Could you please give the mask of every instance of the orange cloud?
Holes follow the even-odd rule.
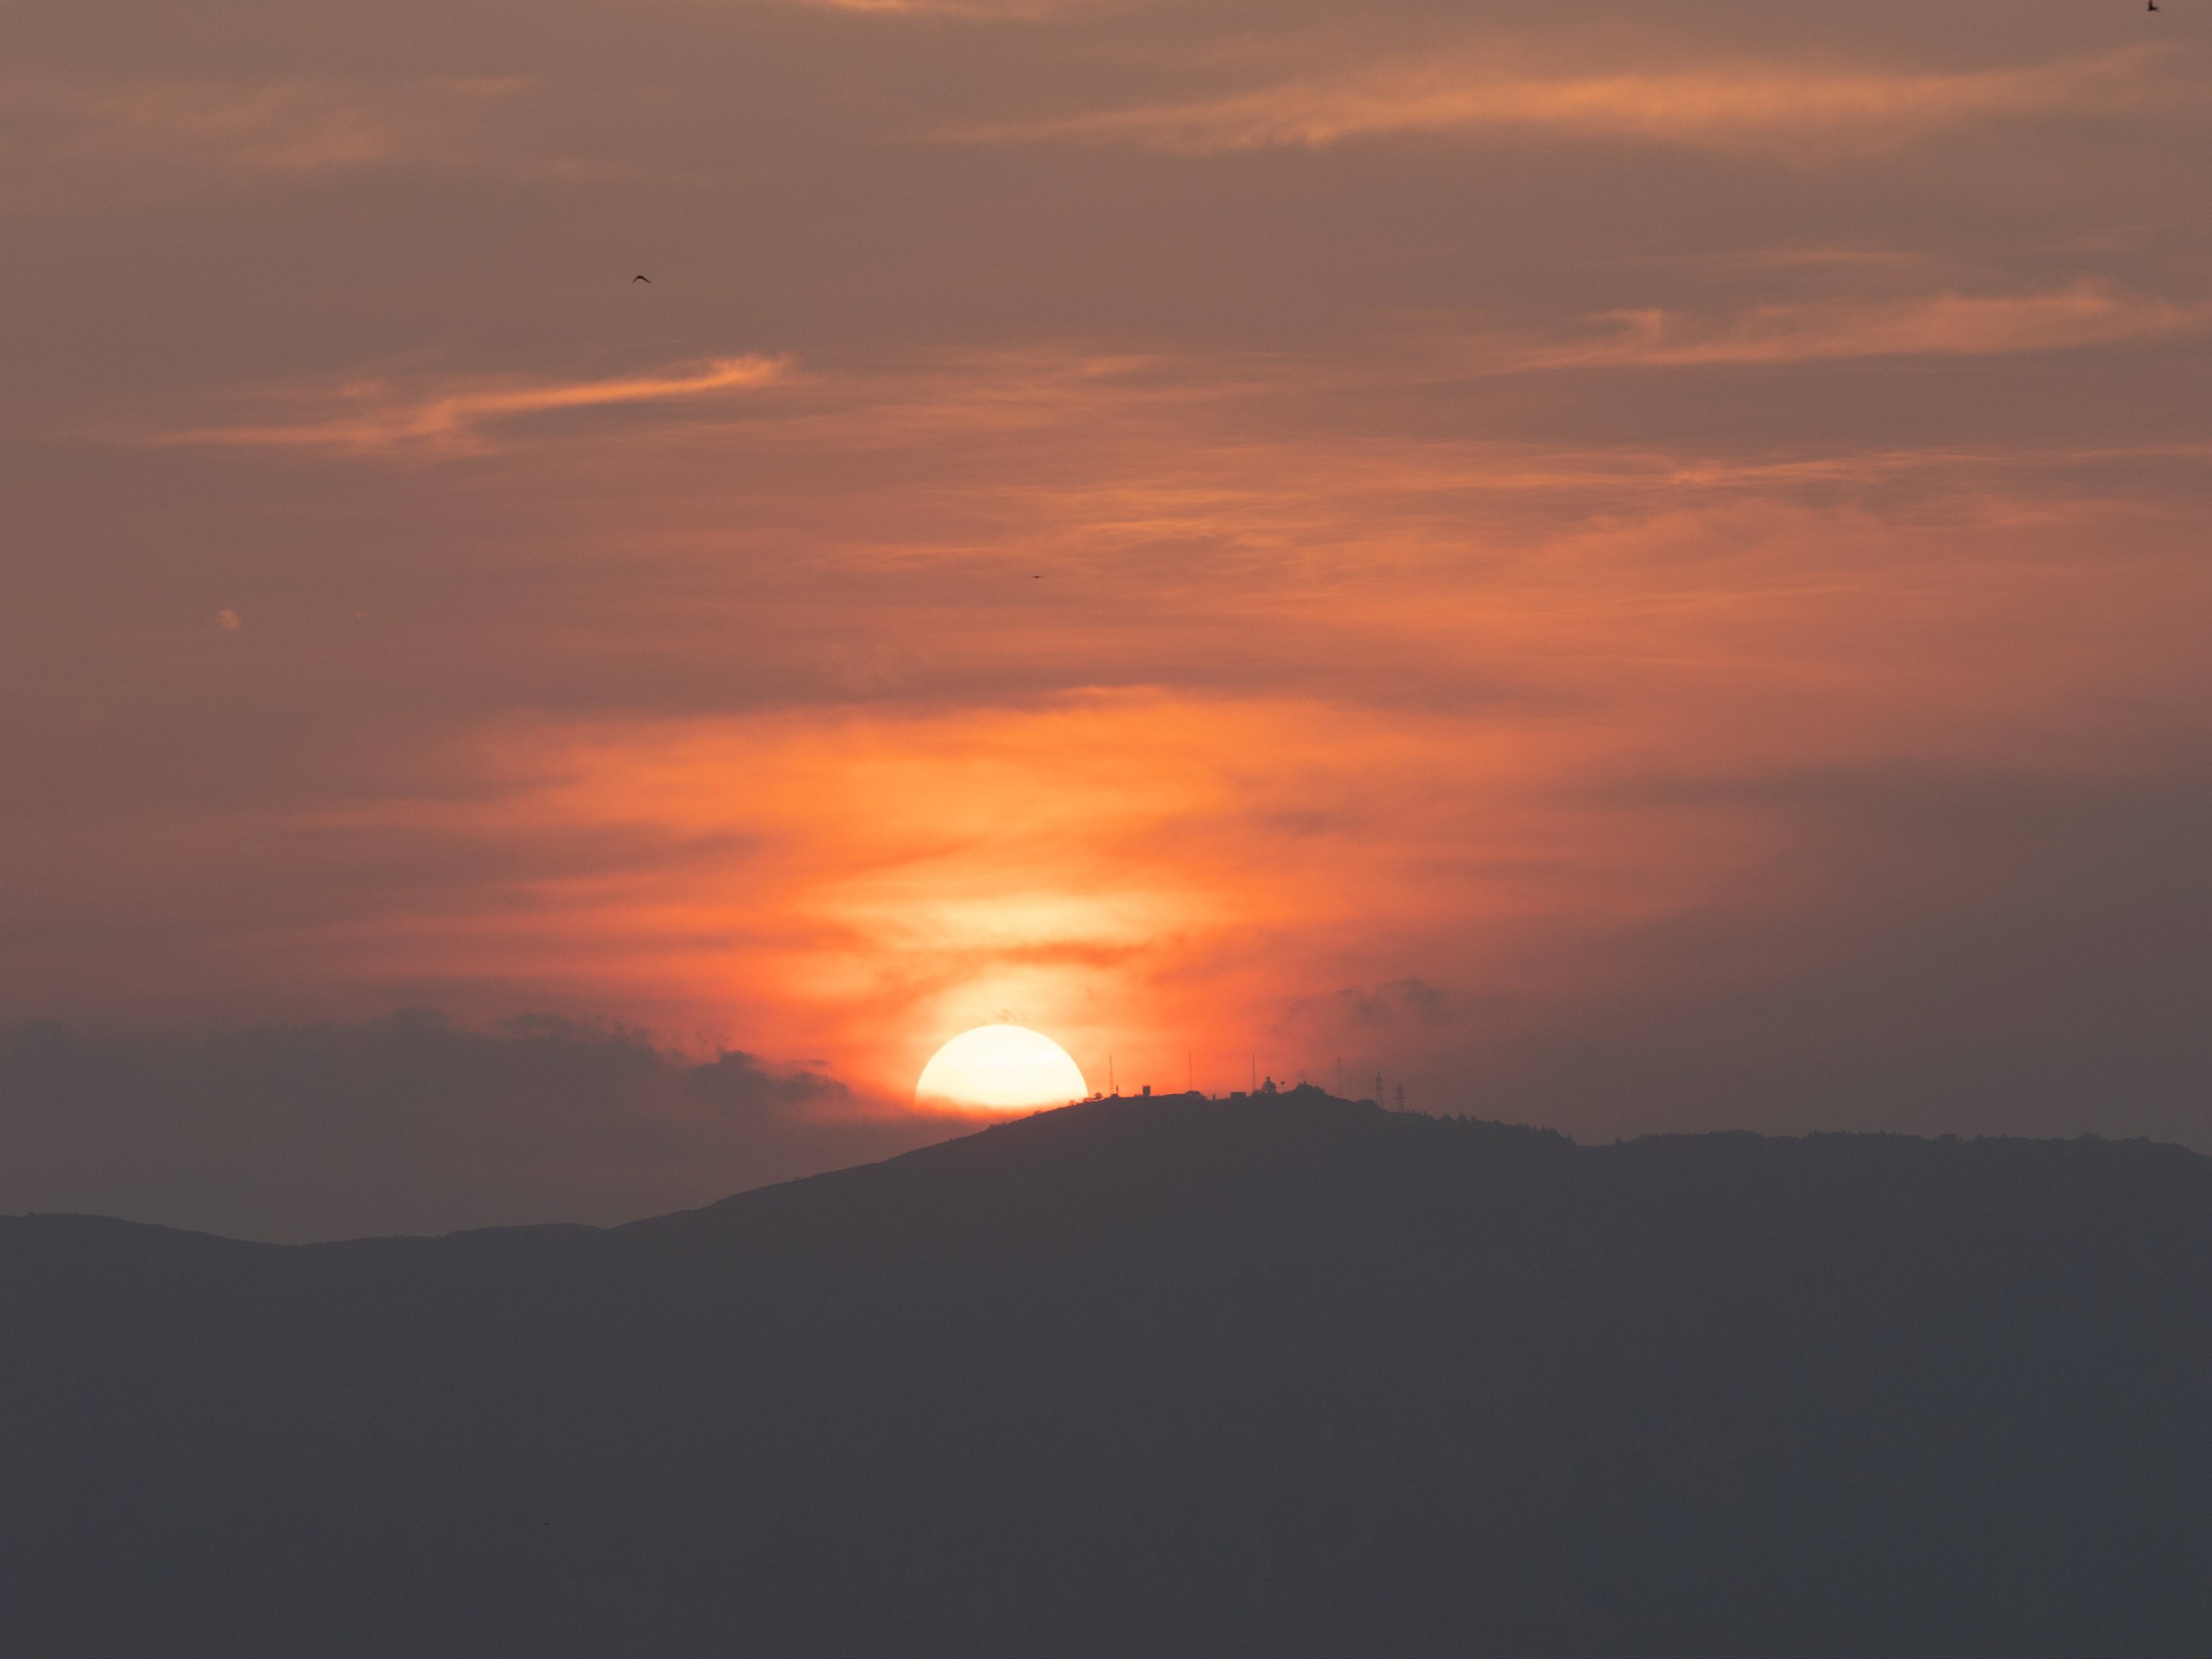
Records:
[[[1810,775],[2092,772],[2164,740],[2145,712],[2203,706],[2195,516],[2082,482],[2150,452],[1941,448],[1724,453],[1458,440],[1389,429],[1402,361],[1345,367],[1041,353],[791,378],[760,415],[518,448],[487,486],[530,563],[497,566],[498,607],[314,633],[296,606],[257,603],[236,703],[195,729],[333,753],[331,670],[370,663],[433,716],[357,763],[367,783],[303,800],[192,812],[130,801],[100,820],[0,826],[10,864],[46,873],[0,963],[20,997],[313,996],[316,1007],[435,1001],[465,1014],[591,1009],[810,1062],[894,1098],[948,1033],[1013,1011],[1130,1082],[1237,1084],[1246,1052],[1279,1076],[1345,1060],[1351,1078],[1427,1043],[1495,1041],[1532,1007],[1577,1006],[1622,979],[1678,970],[1612,942],[1714,911],[1785,917],[1812,882],[1763,789]],[[594,395],[543,386],[441,390],[391,410],[473,397],[461,429]],[[153,657],[163,683],[194,686],[206,666]],[[580,578],[529,581],[551,548]],[[160,950],[118,950],[134,928],[159,928]]]
[[[2158,73],[2161,54],[2139,50],[2027,68],[1952,73],[1827,70],[1753,63],[1711,69],[1560,75],[1503,71],[1486,57],[1387,64],[1206,98],[967,130],[957,136],[977,141],[1073,139],[1124,142],[1198,153],[1285,146],[1318,148],[1364,137],[1522,130],[1725,147],[1768,142],[1781,135],[1847,137],[1886,143],[1901,135],[2006,116],[2107,113],[2179,105],[2192,93]]]
[[[1191,676],[1241,649],[1272,689],[1141,683],[1036,696],[817,704],[753,712],[500,721],[448,758],[462,786],[308,811],[282,827],[294,849],[432,848],[471,880],[379,894],[284,942],[314,982],[414,986],[483,1008],[593,1007],[830,1066],[866,1089],[897,1097],[946,1034],[1009,1011],[1065,1043],[1094,1076],[1111,1053],[1124,1081],[1174,1084],[1190,1048],[1214,1087],[1236,1081],[1246,1051],[1279,1076],[1344,1057],[1355,1075],[1387,1058],[1376,1046],[1483,1039],[1482,1022],[1651,971],[1606,942],[1713,909],[1770,912],[1807,900],[1780,815],[1758,803],[1769,780],[1913,768],[2069,773],[2123,761],[2094,711],[2107,702],[2183,707],[2201,681],[2187,621],[2202,583],[2152,550],[2088,568],[2068,553],[2114,525],[2003,498],[1916,521],[1760,499],[1803,476],[1698,478],[1681,467],[1656,496],[1702,488],[1699,505],[1612,515],[1525,546],[1422,545],[1419,524],[1381,524],[1357,493],[1335,501],[1377,556],[1357,574],[1325,568],[1255,593],[1188,585],[1149,626],[1039,600],[1014,620],[874,608],[828,637],[897,639],[984,685],[1036,652],[1076,672]],[[1412,976],[1449,1003],[1389,1028],[1336,994]],[[2171,623],[2154,636],[2135,620],[2152,587]]]
[[[1518,365],[1535,368],[1781,364],[1830,359],[1905,355],[1972,356],[2059,350],[2202,333],[2212,328],[2212,304],[2183,305],[2119,291],[2107,283],[2085,279],[2061,289],[2020,295],[1980,296],[1949,293],[1874,302],[1842,301],[1763,307],[1716,327],[1659,309],[1607,313],[1620,331],[1610,339],[1539,348],[1517,356]]]
[[[1135,690],[1071,696],[1042,709],[900,717],[829,711],[626,726],[518,727],[493,740],[492,766],[518,785],[489,804],[387,809],[325,820],[323,829],[435,830],[500,843],[551,828],[636,847],[636,863],[538,882],[485,909],[352,922],[327,939],[368,972],[515,976],[565,962],[588,974],[594,995],[699,1020],[714,1007],[773,1012],[775,1041],[830,1056],[846,1077],[898,1096],[945,1036],[1009,1010],[1065,1042],[1102,1081],[1108,1053],[1155,1069],[1187,1030],[1210,1029],[1212,1051],[1262,1039],[1280,1014],[1280,973],[1294,961],[1324,978],[1375,963],[1430,932],[1440,907],[1503,948],[1531,916],[1621,918],[1681,903],[1703,878],[1685,869],[1649,884],[1650,845],[1596,860],[1543,786],[1589,744],[1451,719],[1415,720],[1295,700],[1201,702]]]
[[[428,76],[401,79],[290,75],[258,79],[86,79],[20,76],[0,82],[0,140],[13,154],[5,194],[67,202],[91,194],[140,198],[188,185],[289,179],[380,166],[415,164],[518,176],[569,176],[610,169],[550,155],[526,134],[536,83],[520,77]]]
[[[348,383],[327,400],[349,411],[335,416],[314,416],[295,422],[197,428],[163,435],[160,442],[333,449],[369,455],[406,450],[469,451],[483,447],[486,428],[533,415],[693,398],[766,386],[783,378],[789,367],[788,359],[747,356],[713,359],[698,367],[595,380],[522,385],[477,384],[461,388],[415,392],[376,381]]]
[[[797,3],[813,9],[889,16],[1032,21],[1075,10],[1081,0],[1061,0],[1058,4],[1051,0],[796,0]]]

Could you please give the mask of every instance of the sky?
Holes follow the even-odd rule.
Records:
[[[1719,0],[1552,6],[1389,0],[445,1],[327,9],[257,0],[0,0],[0,298],[10,319],[0,394],[0,1209],[87,1209],[264,1237],[639,1215],[939,1137],[960,1125],[911,1109],[914,1077],[948,1036],[1002,1018],[1052,1034],[1097,1085],[1228,1090],[1262,1074],[1601,1138],[1719,1128],[2153,1136],[2212,1149],[2212,62],[2198,0],[1784,7]]]

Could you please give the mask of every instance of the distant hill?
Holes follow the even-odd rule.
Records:
[[[553,1227],[308,1247],[254,1245],[77,1217],[0,1220],[0,1648],[11,1654],[375,1659],[690,1659],[690,1656],[2166,1656],[2212,1649],[2212,1160],[2154,1144],[1709,1135],[1585,1148],[1535,1130],[1387,1113],[1305,1090],[1269,1100],[1116,1099],[1046,1114],[895,1159],[614,1230]]]

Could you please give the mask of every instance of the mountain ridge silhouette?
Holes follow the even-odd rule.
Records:
[[[1,1638],[17,1651],[251,1655],[1482,1654],[1543,1656],[2194,1652],[2212,1612],[2212,1159],[2152,1143],[1707,1135],[1582,1147],[1547,1131],[1390,1112],[1306,1090],[1237,1100],[1121,1096],[997,1125],[963,1139],[611,1230],[560,1225],[302,1246],[257,1245],[81,1217],[0,1218]]]

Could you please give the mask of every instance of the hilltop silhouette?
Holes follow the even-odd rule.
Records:
[[[893,1159],[623,1228],[546,1227],[304,1247],[254,1245],[79,1217],[0,1220],[0,1644],[13,1653],[485,1659],[490,1656],[1636,1656],[2163,1655],[2199,1651],[2212,1615],[2212,1160],[2151,1144],[1710,1135],[1587,1147],[1535,1130],[1391,1113],[1303,1088],[1271,1099],[1126,1098],[1083,1103]]]

